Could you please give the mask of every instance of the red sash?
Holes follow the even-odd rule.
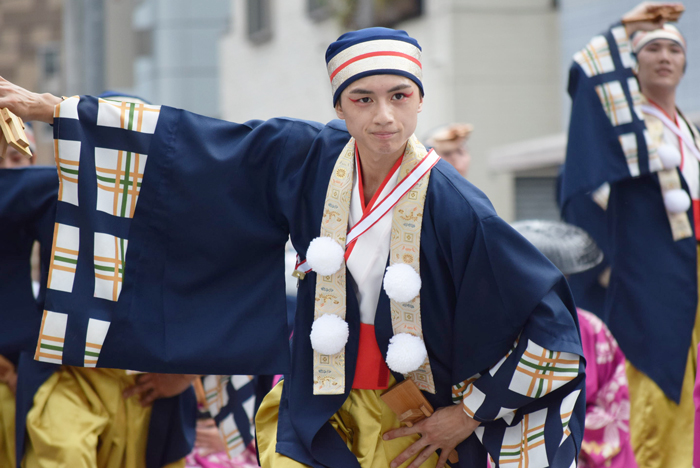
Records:
[[[694,199],[692,201],[693,206],[693,210],[694,226],[696,240],[700,243],[700,200]]]
[[[390,372],[380,351],[376,340],[375,331],[375,327],[372,325],[360,323],[359,349],[357,358],[357,362],[352,389],[368,389],[375,390],[388,388]]]

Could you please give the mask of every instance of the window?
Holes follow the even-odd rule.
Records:
[[[61,89],[61,44],[57,42],[51,42],[39,46],[37,49],[38,71],[38,88],[51,93],[59,94]]]
[[[318,21],[325,19],[331,16],[332,10],[331,4],[331,0],[307,0],[307,11],[309,15],[313,20]]]
[[[347,8],[344,18],[345,25],[350,28],[360,28],[372,26],[394,27],[397,23],[419,16],[423,13],[423,0],[350,0],[345,3],[347,3]]]
[[[270,40],[272,36],[271,21],[271,0],[247,0],[247,12],[248,36],[251,41],[257,43],[262,43]]]
[[[515,180],[516,207],[515,220],[533,219],[556,220],[560,220],[559,210],[556,201],[556,195],[557,181],[555,176],[550,177],[517,177]]]

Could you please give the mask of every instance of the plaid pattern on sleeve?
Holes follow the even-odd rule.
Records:
[[[116,301],[118,300],[123,279],[124,266],[128,241],[118,237],[103,233],[95,233],[94,242],[95,297]]]
[[[589,77],[610,72],[615,70],[608,43],[604,36],[595,36],[584,49],[576,53],[573,59],[578,63]]]
[[[101,126],[118,128],[123,129],[152,134],[155,130],[157,123],[160,110],[160,106],[141,104],[143,103],[119,102],[100,98],[97,119],[97,125]]]
[[[254,440],[254,416],[257,378],[251,375],[216,376],[210,375],[203,378],[203,383],[209,412],[216,422],[223,439],[226,443],[228,456],[232,458],[240,454]]]
[[[95,160],[97,184],[97,209],[115,216],[132,218],[134,213],[144,173],[147,157],[138,153],[104,148],[95,148]]]
[[[519,337],[507,354],[486,372],[474,376],[452,387],[454,402],[461,402],[466,415],[483,422],[475,432],[493,458],[502,466],[527,467],[545,467],[551,465],[546,454],[557,450],[572,435],[569,425],[584,384],[583,375],[584,366],[578,355],[547,350],[526,337]],[[566,467],[576,459],[573,455]],[[569,385],[570,391],[563,389],[564,385]]]
[[[160,114],[160,107],[128,103],[119,103],[91,98],[71,97],[56,106],[54,114],[54,149],[60,184],[46,300],[47,305],[35,359],[61,364],[91,367],[96,366],[111,323],[109,318],[117,303],[123,283],[126,264],[129,227],[137,205],[141,183],[145,174],[148,148]],[[77,329],[84,335],[84,343],[77,335]],[[81,303],[80,311],[70,308]]]
[[[79,252],[79,228],[61,223],[55,223],[51,257],[47,282],[48,288],[61,291],[68,292],[72,291],[75,278],[76,268]]]
[[[67,315],[65,314],[45,310],[43,314],[41,328],[38,342],[35,354],[35,360],[56,364],[60,364],[62,360],[66,332],[67,320]]]
[[[618,81],[611,81],[597,86],[595,88],[602,105],[611,122],[615,126],[625,124],[631,122],[632,118],[629,104],[624,93],[621,83]]]
[[[527,348],[521,357],[508,389],[533,398],[539,398],[562,386],[577,377],[579,372],[580,358],[575,354],[563,352],[554,352],[541,347],[532,341],[528,341]]]

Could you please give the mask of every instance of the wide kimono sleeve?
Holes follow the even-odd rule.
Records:
[[[453,403],[461,404],[468,415],[482,423],[474,432],[479,442],[500,466],[572,466],[581,447],[585,414],[585,364],[574,304],[565,278],[536,248],[496,215],[488,199],[470,184],[462,182],[445,169],[446,178],[457,190],[457,194],[444,183],[434,169],[430,181],[446,187],[431,202],[431,206],[451,214],[450,220],[442,226],[440,237],[456,292],[454,321],[452,325],[451,378]],[[468,451],[461,451],[460,456],[468,457]]]
[[[572,197],[583,194],[592,195],[605,184],[612,184],[618,181],[658,171],[663,169],[655,149],[648,147],[648,138],[641,108],[642,96],[633,69],[635,62],[631,52],[631,45],[624,26],[616,24],[603,34],[593,37],[586,47],[574,55],[569,76],[568,92],[572,100],[566,157],[561,184],[561,203],[564,213]],[[605,206],[604,187],[597,202]]]
[[[514,462],[534,466],[569,466],[574,462],[581,447],[585,406],[585,366],[576,319],[572,316],[573,304],[566,282],[549,264],[513,233],[496,217],[483,221],[485,249],[489,264],[480,264],[482,274],[492,274],[503,312],[512,314],[512,324],[504,330],[503,337],[510,335],[519,322],[524,319],[524,324],[509,348],[496,363],[452,387],[455,403],[461,403],[466,414],[482,423],[475,433],[494,460],[502,467]],[[485,287],[476,297],[483,295],[485,302],[493,300]]]
[[[19,351],[34,347],[36,333],[41,317],[39,307],[33,293],[30,261],[33,243],[39,241],[42,278],[46,276],[46,266],[49,257],[54,224],[58,183],[56,169],[52,167],[28,167],[17,169],[0,169],[0,279],[0,324],[5,333],[0,333],[0,354],[4,354],[16,362]],[[39,302],[43,300],[43,287],[39,292]]]
[[[289,371],[289,353],[284,290],[284,246],[288,236],[287,221],[281,213],[283,175],[278,173],[279,160],[284,159],[286,168],[301,164],[322,125],[283,119],[236,124],[203,117],[177,109],[76,97],[66,100],[56,107],[54,126],[55,150],[60,179],[56,224],[46,303],[35,358],[43,361],[90,367],[125,368],[156,372],[214,374],[275,374]]]

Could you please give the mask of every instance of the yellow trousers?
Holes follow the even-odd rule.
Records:
[[[0,467],[6,467],[15,468],[15,396],[6,384],[0,382]]]
[[[125,370],[91,369],[63,366],[40,387],[34,398],[34,404],[27,417],[27,446],[25,456],[22,464],[23,468],[145,468],[145,458],[151,407],[141,408],[137,397],[123,399],[122,392],[134,383],[135,377],[126,375]],[[167,466],[171,468],[184,467],[184,459]]]
[[[628,362],[626,367],[630,398],[630,432],[632,446],[639,468],[692,467],[693,457],[694,417],[695,413],[693,395],[697,369],[697,351],[700,338],[700,308],[699,308],[692,334],[691,342],[682,387],[680,405],[669,399],[651,379]]]
[[[353,389],[344,404],[331,418],[330,422],[357,458],[362,468],[387,468],[392,460],[421,437],[416,434],[387,441],[382,440],[383,433],[401,426],[395,415],[379,396],[386,390],[359,390]],[[276,441],[279,406],[284,381],[280,381],[264,399],[256,417],[256,425],[259,455],[262,468],[296,468],[306,466],[298,462],[276,452]],[[427,461],[422,464],[420,468],[435,468],[439,457],[434,453]],[[416,457],[412,457],[400,467],[406,467]]]

